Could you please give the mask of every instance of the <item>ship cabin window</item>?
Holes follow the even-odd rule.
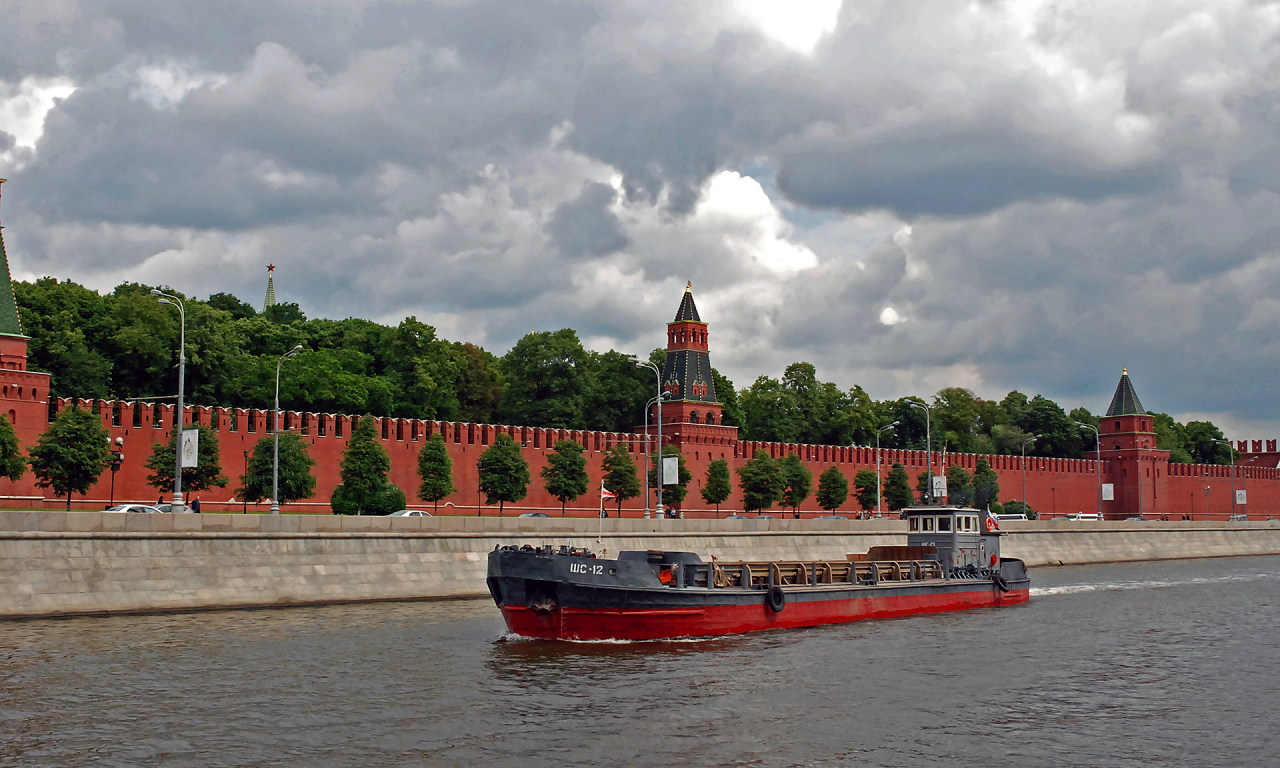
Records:
[[[951,529],[951,517],[939,517],[937,520],[937,530],[940,532],[949,532]]]
[[[927,532],[933,532],[934,528],[934,518],[930,517],[921,518],[922,524],[922,531]]]
[[[920,530],[920,518],[916,517],[909,517],[909,531],[916,532]]]

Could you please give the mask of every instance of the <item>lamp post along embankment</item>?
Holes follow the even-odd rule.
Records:
[[[171,508],[173,512],[182,512],[184,506],[182,490],[182,432],[185,425],[184,398],[185,358],[185,307],[180,298],[153,288],[150,293],[158,298],[158,304],[176,306],[180,315],[180,332],[177,403],[172,421],[175,443],[175,466],[174,489]]]
[[[284,360],[295,358],[302,349],[303,345],[298,345],[278,359],[275,386],[273,446],[273,481],[272,498],[270,513],[277,516],[280,512],[279,501],[279,435],[280,427],[279,394],[281,367]]]

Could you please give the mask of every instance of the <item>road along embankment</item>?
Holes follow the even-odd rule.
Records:
[[[0,617],[19,617],[483,596],[487,553],[500,544],[546,544],[584,546],[609,557],[623,550],[663,549],[688,551],[725,560],[843,560],[846,554],[905,541],[906,524],[896,520],[662,520],[555,518],[378,518],[311,515],[157,515],[48,512],[0,512]],[[1280,554],[1280,522],[1212,523],[1028,523],[1005,524],[1004,553],[1036,565],[1240,555]]]

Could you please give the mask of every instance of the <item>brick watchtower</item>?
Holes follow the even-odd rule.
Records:
[[[21,444],[32,445],[47,426],[50,374],[29,371],[27,358],[29,337],[23,333],[16,305],[3,238],[3,227],[0,227],[0,411],[13,425]],[[25,498],[35,491],[28,473],[18,484],[0,479],[0,497],[19,495]],[[0,178],[0,186],[6,180]]]
[[[1103,508],[1106,519],[1120,519],[1140,515],[1150,518],[1163,517],[1167,512],[1169,451],[1158,449],[1153,416],[1144,411],[1125,368],[1107,412],[1100,420],[1100,435],[1102,458],[1109,463],[1116,498]]]
[[[737,440],[737,427],[723,426],[721,406],[717,399],[714,378],[709,360],[708,331],[707,324],[702,322],[692,296],[690,284],[686,289],[674,321],[668,324],[668,338],[666,358],[663,370],[663,390],[669,398],[662,406],[663,435],[671,444],[694,443],[725,444]]]

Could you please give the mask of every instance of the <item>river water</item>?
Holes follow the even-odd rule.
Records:
[[[428,602],[0,623],[0,766],[641,766],[970,766],[1245,766],[1280,765],[1280,646],[1280,558],[1268,557],[1035,569],[1031,602],[1022,606],[689,642],[560,644],[504,639],[500,616],[489,601]]]

